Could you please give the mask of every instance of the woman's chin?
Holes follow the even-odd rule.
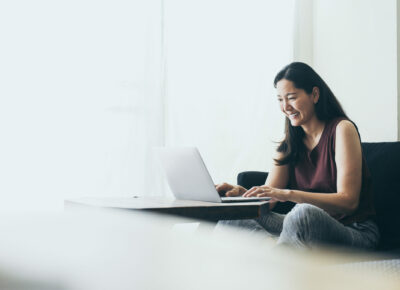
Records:
[[[301,125],[299,121],[300,120],[294,120],[290,119],[290,122],[293,127],[296,127]]]

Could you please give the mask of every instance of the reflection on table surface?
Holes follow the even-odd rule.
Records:
[[[181,219],[135,212],[123,212],[116,210],[95,209],[57,214],[11,214],[0,216],[0,227],[2,235],[0,241],[0,289],[86,289],[244,289],[249,287],[259,289],[399,289],[397,281],[378,272],[355,272],[350,269],[342,269],[339,265],[352,259],[348,253],[324,251],[300,252],[287,249],[274,248],[274,243],[263,236],[232,230],[213,232],[212,227],[203,227],[195,232],[175,231],[172,224],[186,221]]]

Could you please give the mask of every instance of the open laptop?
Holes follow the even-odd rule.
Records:
[[[177,199],[186,200],[193,200],[220,203],[231,202],[241,202],[262,201],[266,201],[270,199],[269,197],[220,197],[216,189],[212,179],[198,150],[196,147],[166,148],[156,148],[156,152],[166,175],[167,180],[172,192]]]

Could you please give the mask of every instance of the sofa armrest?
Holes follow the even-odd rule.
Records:
[[[268,175],[268,172],[252,171],[246,171],[238,174],[237,179],[237,184],[244,187],[244,188],[249,189],[254,186],[257,186],[264,185]]]

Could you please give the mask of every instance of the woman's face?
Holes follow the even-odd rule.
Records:
[[[299,89],[294,86],[293,82],[283,79],[278,82],[276,86],[277,90],[277,95],[281,110],[290,121],[292,126],[300,126],[305,124],[315,116],[315,111],[314,107],[318,100],[319,96],[319,92],[316,86],[311,94],[307,94],[303,89]]]

